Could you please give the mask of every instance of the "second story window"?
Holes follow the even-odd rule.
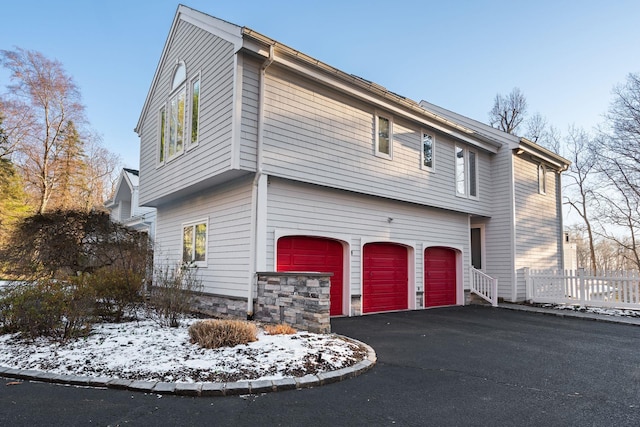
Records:
[[[375,128],[375,155],[391,159],[392,157],[392,146],[393,142],[392,135],[392,121],[384,116],[376,115]]]
[[[539,194],[546,194],[547,186],[547,172],[545,167],[542,163],[538,167],[538,178],[539,190]]]
[[[182,152],[184,147],[185,123],[185,113],[186,91],[186,87],[183,86],[169,99],[169,116],[168,147],[167,152],[169,159]]]
[[[192,79],[191,84],[191,134],[190,145],[192,146],[197,144],[199,139],[199,119],[200,97],[200,78],[199,74],[196,78]]]
[[[160,108],[159,117],[159,138],[158,161],[159,165],[170,160],[177,155],[183,152],[185,146],[186,132],[186,111],[187,103],[186,70],[185,63],[181,61],[175,65],[171,85],[171,90],[168,102]]]
[[[159,142],[160,140],[159,147],[159,163],[164,163],[165,159],[165,139],[166,117],[166,109],[164,105],[160,108],[159,117],[159,127],[160,125],[159,134]]]
[[[455,148],[455,176],[456,194],[461,197],[478,198],[478,184],[477,153],[468,149],[457,146]]]
[[[422,151],[421,156],[422,160],[421,165],[422,169],[433,170],[434,164],[434,143],[435,139],[433,135],[429,133],[422,132]]]

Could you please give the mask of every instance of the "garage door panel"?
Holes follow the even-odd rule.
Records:
[[[457,300],[456,292],[457,284],[456,251],[448,248],[429,248],[425,250],[424,260],[425,270],[425,302],[427,307],[450,305],[456,304]]]
[[[407,309],[408,305],[408,252],[406,247],[400,245],[388,243],[371,243],[364,246],[363,287],[363,312],[368,313]]]
[[[330,316],[343,315],[343,284],[344,260],[342,244],[337,241],[323,238],[300,236],[288,236],[279,239],[277,245],[278,250],[277,271],[311,271],[332,273],[330,291]]]

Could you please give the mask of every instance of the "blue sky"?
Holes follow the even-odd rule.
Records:
[[[622,83],[629,72],[640,72],[640,2],[636,0],[582,1],[457,0],[443,1],[333,1],[252,1],[185,0],[185,5],[242,26],[246,26],[342,70],[371,80],[394,92],[418,101],[423,99],[485,123],[496,93],[506,94],[518,86],[528,99],[530,113],[539,112],[563,133],[572,124],[589,129],[601,122],[611,100],[611,90],[615,84]],[[136,124],[178,4],[174,1],[161,0],[49,1],[19,0],[3,4],[0,31],[0,49],[21,48],[40,51],[47,57],[58,59],[80,87],[91,125],[101,135],[107,148],[121,155],[124,166],[138,168],[139,140],[133,129]],[[4,91],[9,74],[0,70],[0,90]]]

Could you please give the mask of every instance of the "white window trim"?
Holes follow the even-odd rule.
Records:
[[[431,172],[435,171],[435,154],[436,138],[434,133],[422,129],[420,132],[420,166],[422,170],[430,171]],[[432,146],[431,150],[432,150],[431,156],[432,160],[432,166],[430,167],[424,164],[425,159],[424,156],[424,134],[430,135],[432,140]]]
[[[167,160],[166,140],[167,112],[167,106],[164,102],[160,107],[157,112],[158,124],[157,142],[156,149],[157,147],[156,156],[156,168],[163,166]],[[164,126],[162,126],[162,113],[164,109],[165,121]],[[162,160],[160,160],[160,154],[162,150],[163,156]],[[164,136],[164,142],[162,140]],[[164,145],[164,147],[160,146]]]
[[[186,82],[187,78],[187,68],[185,62],[181,60],[176,60],[173,70],[171,82],[171,90],[172,92],[180,87]],[[184,76],[176,85],[176,75],[179,69],[184,70]]]
[[[538,190],[539,194],[544,195],[548,194],[547,193],[546,188],[547,190],[547,172],[548,172],[544,164],[542,164],[542,163],[538,165]]]
[[[198,146],[200,138],[201,130],[201,111],[202,87],[201,71],[198,71],[189,81],[189,85],[187,89],[187,98],[189,101],[189,112],[188,117],[189,119],[187,137],[188,135],[187,151]],[[193,118],[193,85],[195,81],[199,81],[200,83],[198,103],[198,132],[196,141],[194,142],[191,141]]]
[[[469,165],[469,154],[470,152],[474,153],[475,163],[474,171],[475,191],[475,195],[470,195],[470,181],[471,180],[467,179],[467,193],[469,198],[475,200],[479,199],[480,186],[479,185],[479,156],[477,151],[472,149],[466,149],[467,165]],[[469,176],[469,174],[466,175]]]
[[[382,114],[378,112],[375,112],[374,117],[374,144],[375,156],[386,159],[391,160],[393,159],[393,120],[391,115]],[[387,119],[389,123],[389,154],[379,151],[379,118]]]
[[[183,256],[184,252],[184,229],[188,227],[194,227],[194,240],[195,238],[195,226],[201,224],[205,224],[206,228],[205,256],[204,261],[193,261],[192,265],[200,268],[207,267],[208,263],[209,247],[209,235],[210,231],[209,224],[209,217],[182,223],[180,230],[180,263],[184,262]],[[195,241],[194,243],[193,249],[195,255]]]
[[[456,144],[454,147],[454,154],[453,158],[454,162],[454,184],[456,195],[460,197],[466,198],[468,193],[467,188],[467,177],[468,169],[467,164],[466,153],[465,148],[460,146]],[[464,179],[465,184],[464,185],[464,192],[459,192],[458,181],[458,166],[457,155],[459,150],[462,150],[463,154],[464,174],[465,174]]]
[[[454,147],[454,183],[456,195],[459,197],[474,200],[479,200],[480,189],[479,180],[479,157],[477,151],[461,145],[456,144]],[[464,170],[465,175],[464,180],[464,193],[460,193],[458,190],[457,179],[457,167],[456,154],[459,149],[463,150]],[[476,187],[476,195],[470,195],[470,174],[469,152],[473,152],[475,155],[475,168],[474,175]]]

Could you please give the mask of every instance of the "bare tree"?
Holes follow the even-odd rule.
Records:
[[[511,134],[515,134],[518,128],[523,122],[525,118],[527,109],[527,102],[523,93],[516,86],[506,97],[498,93],[495,98],[493,107],[489,113],[489,119],[490,125],[503,131]]]
[[[571,163],[566,175],[568,179],[565,188],[565,196],[566,202],[580,217],[584,224],[588,242],[590,265],[593,272],[597,271],[595,248],[595,236],[592,218],[594,206],[597,200],[594,184],[595,176],[597,172],[596,163],[597,158],[594,154],[593,141],[585,131],[574,127],[570,127],[565,141],[566,155]]]
[[[640,73],[628,75],[626,82],[615,87],[613,91],[614,98],[606,115],[608,128],[602,133],[598,152],[600,174],[604,177],[606,191],[602,191],[601,198],[605,202],[599,214],[612,230],[604,229],[605,236],[624,249],[626,257],[636,268],[640,269]],[[615,233],[623,229],[625,234],[621,237]]]
[[[87,172],[82,190],[80,199],[82,203],[81,209],[87,211],[103,206],[104,201],[112,196],[117,178],[117,173],[120,167],[121,161],[119,156],[109,151],[101,145],[101,142],[98,136],[91,135],[85,148],[86,152],[86,162]]]
[[[612,231],[608,231],[605,226],[603,232],[606,237],[625,250],[625,257],[634,264],[635,268],[640,270],[640,187],[638,182],[639,176],[622,161],[615,157],[605,157],[601,165],[601,172],[607,179],[608,184],[605,191],[600,196],[605,202],[600,212],[603,220],[616,229],[625,230],[626,234],[621,236]]]
[[[616,86],[613,91],[614,99],[609,109],[607,117],[610,128],[608,144],[610,150],[625,159],[625,163],[637,170],[640,163],[640,73],[632,73],[627,76],[627,81],[623,84]]]
[[[15,124],[15,132],[21,136],[15,150],[19,152],[16,163],[22,171],[28,187],[34,194],[39,214],[44,212],[59,180],[57,163],[64,149],[63,131],[65,124],[72,121],[79,125],[85,123],[84,107],[81,103],[79,90],[71,77],[66,74],[60,62],[46,58],[41,53],[18,48],[14,51],[0,50],[0,63],[9,70],[12,84],[8,86],[8,92],[4,99],[4,104],[10,105],[13,111],[21,112],[9,122]]]
[[[530,140],[556,153],[560,153],[561,139],[560,132],[554,127],[548,123],[547,119],[538,112],[537,112],[526,120],[526,130],[525,137]]]
[[[0,159],[11,159],[15,151],[25,139],[27,134],[31,132],[30,124],[34,121],[31,114],[31,110],[28,105],[22,102],[15,102],[9,99],[4,99],[0,96],[0,123],[2,123],[2,136],[0,140]]]

